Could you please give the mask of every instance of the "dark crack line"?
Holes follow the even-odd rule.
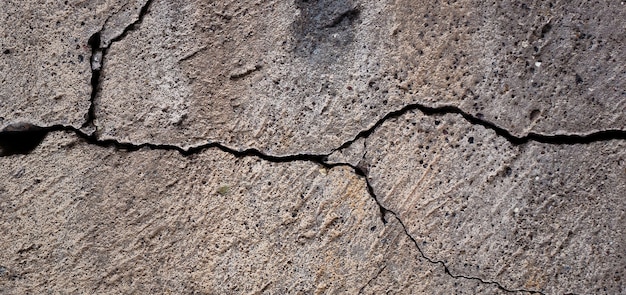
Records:
[[[425,255],[425,254],[414,237],[410,234],[406,226],[397,213],[383,206],[376,195],[374,191],[373,187],[370,183],[368,178],[364,171],[357,167],[345,163],[341,163],[336,166],[349,166],[354,170],[356,174],[362,177],[365,181],[367,186],[368,192],[377,204],[379,206],[383,221],[384,223],[388,223],[384,218],[385,213],[390,213],[396,218],[402,227],[404,232],[413,243],[422,257],[430,263],[435,264],[440,264],[444,269],[445,273],[453,278],[458,279],[476,280],[484,284],[490,284],[495,286],[500,290],[511,293],[520,292],[524,292],[534,294],[544,294],[543,292],[537,291],[521,289],[507,289],[499,283],[494,281],[487,281],[481,278],[455,274],[452,273],[447,265],[442,260],[435,260]]]
[[[626,139],[626,130],[605,130],[584,135],[545,135],[534,133],[521,137],[514,136],[507,130],[479,117],[473,116],[454,106],[429,107],[418,103],[408,105],[398,110],[390,112],[380,119],[371,127],[358,133],[355,138],[344,143],[327,154],[298,154],[283,156],[268,155],[256,149],[237,150],[215,142],[200,145],[185,149],[175,145],[146,143],[136,144],[110,139],[99,139],[96,132],[88,133],[82,130],[87,127],[94,127],[96,101],[99,91],[106,54],[112,44],[125,38],[129,32],[135,30],[142,22],[153,0],[149,0],[141,7],[138,18],[123,30],[121,34],[110,40],[108,45],[102,46],[101,33],[104,27],[90,37],[88,43],[92,50],[91,63],[92,68],[90,105],[85,123],[79,128],[63,125],[55,125],[47,127],[41,127],[26,123],[17,127],[11,126],[0,131],[0,147],[2,151],[0,157],[16,154],[28,154],[51,132],[72,132],[89,144],[104,147],[112,147],[118,150],[136,151],[145,148],[153,150],[174,151],[178,152],[185,157],[199,153],[211,148],[215,148],[239,158],[244,157],[256,157],[269,162],[280,163],[299,161],[313,162],[326,168],[330,168],[342,166],[352,168],[355,173],[365,181],[368,192],[380,209],[380,218],[386,225],[385,214],[390,213],[398,220],[405,233],[409,237],[424,259],[433,264],[439,264],[443,267],[446,274],[455,279],[459,278],[478,281],[485,284],[491,284],[506,292],[524,292],[542,294],[541,292],[521,289],[513,290],[505,288],[498,282],[487,281],[480,278],[453,274],[444,262],[427,257],[409,231],[397,213],[383,206],[376,195],[364,169],[345,163],[327,163],[326,158],[335,151],[348,147],[358,139],[367,137],[388,120],[397,118],[413,110],[418,110],[427,115],[458,114],[472,124],[482,126],[505,138],[514,145],[520,145],[532,141],[550,144],[571,144],[588,143],[618,139]],[[341,15],[332,25],[336,25],[346,18],[351,19],[358,16],[359,10],[355,9]],[[384,266],[374,278],[370,279],[366,285],[362,287],[360,293],[374,279],[380,275],[385,268]],[[23,146],[15,145],[15,142],[28,142]]]
[[[86,119],[81,128],[85,128],[94,126],[95,114],[95,100],[99,90],[99,86],[101,73],[102,54],[100,46],[101,40],[101,32],[97,32],[89,38],[88,43],[91,48],[91,56],[90,61],[91,73],[91,77],[90,81],[91,87],[90,103]],[[100,63],[100,67],[94,67],[95,63]],[[98,61],[96,61],[97,58],[101,59]]]
[[[394,211],[388,211],[393,214],[401,225],[405,233],[412,241],[422,257],[428,261],[433,264],[440,264],[444,269],[445,273],[452,277],[456,279],[460,278],[470,280],[475,280],[480,282],[484,284],[490,284],[495,286],[499,289],[506,292],[513,293],[520,292],[524,292],[534,294],[540,294],[545,295],[545,293],[538,291],[522,289],[510,289],[506,288],[499,283],[494,281],[488,281],[478,277],[467,276],[465,275],[453,274],[448,267],[443,261],[439,260],[435,260],[425,255],[425,254],[415,239],[408,231],[406,226],[402,220],[398,216]]]
[[[25,123],[20,125],[20,130],[7,129],[0,131],[0,146],[13,143],[2,139],[6,135],[17,136],[21,135],[27,138],[32,137],[32,133],[47,135],[52,132],[70,132],[75,134],[89,144],[107,148],[112,147],[118,150],[135,151],[145,148],[153,150],[172,151],[178,152],[185,157],[200,153],[211,148],[215,148],[238,157],[257,157],[270,162],[280,163],[298,161],[304,161],[315,162],[326,167],[330,168],[338,164],[328,164],[324,162],[326,155],[306,154],[298,154],[282,156],[275,156],[265,154],[259,150],[253,148],[241,150],[234,149],[217,142],[211,142],[186,149],[176,145],[167,144],[139,143],[122,142],[114,139],[101,139],[95,134],[86,132],[78,128],[66,125],[55,125],[47,127],[41,127]],[[14,154],[27,154],[36,147],[33,147],[21,153]],[[39,142],[43,141],[42,137]]]
[[[614,140],[618,139],[622,140],[626,140],[626,130],[612,129],[599,131],[586,134],[564,134],[548,135],[531,132],[525,136],[519,137],[514,135],[509,131],[491,122],[476,116],[470,114],[455,106],[447,106],[431,107],[418,103],[414,103],[405,106],[398,110],[389,112],[369,128],[360,132],[352,139],[332,150],[331,154],[336,151],[346,148],[359,139],[368,137],[386,121],[397,118],[411,111],[418,110],[429,116],[434,115],[457,114],[462,116],[465,120],[474,125],[479,125],[485,128],[493,131],[498,135],[503,137],[513,145],[522,145],[532,141],[542,143],[560,145],[587,144],[595,142]]]
[[[107,52],[110,47],[115,43],[125,38],[129,32],[135,30],[142,23],[144,18],[147,14],[153,0],[147,0],[140,9],[137,19],[123,29],[122,33],[111,39],[107,45],[103,46],[101,38],[102,33],[105,29],[108,19],[104,22],[103,27],[89,38],[88,44],[92,49],[90,63],[91,61],[91,89],[90,104],[85,122],[81,127],[81,129],[90,127],[94,127],[96,101],[98,95],[101,88],[102,69],[103,69]]]
[[[298,154],[283,156],[278,156],[268,155],[256,149],[237,150],[226,146],[216,142],[212,142],[186,149],[180,147],[175,145],[146,143],[137,144],[108,139],[99,139],[95,133],[88,134],[80,129],[71,126],[61,125],[56,125],[48,127],[40,127],[28,124],[22,124],[21,126],[11,128],[8,132],[6,129],[0,133],[0,147],[4,148],[8,141],[3,141],[3,135],[10,134],[14,136],[24,135],[27,138],[32,135],[31,132],[35,132],[44,136],[39,139],[40,143],[49,132],[71,132],[76,134],[80,138],[89,144],[107,148],[113,147],[118,150],[125,150],[131,152],[146,148],[151,150],[176,151],[185,157],[200,153],[211,148],[216,148],[226,153],[233,155],[238,158],[247,157],[255,157],[267,161],[275,163],[281,163],[297,161],[312,162],[329,169],[336,167],[349,167],[360,177],[364,179],[369,194],[378,206],[380,211],[380,218],[384,225],[388,223],[385,217],[386,213],[392,214],[402,226],[405,233],[412,241],[424,259],[433,264],[441,264],[444,268],[446,274],[456,279],[461,278],[478,281],[485,284],[492,284],[496,286],[500,289],[507,292],[525,292],[543,294],[540,292],[520,289],[518,290],[512,290],[505,288],[499,283],[491,281],[486,281],[480,278],[462,275],[458,275],[451,273],[447,265],[442,261],[432,259],[426,256],[415,239],[412,237],[407,228],[397,213],[383,206],[376,195],[367,175],[363,169],[346,163],[326,163],[326,155],[304,154]],[[11,154],[26,154],[36,147],[30,147],[22,152],[16,152]],[[0,156],[4,156],[11,155],[2,153]]]
[[[108,49],[114,43],[120,41],[125,38],[130,31],[136,30],[141,23],[142,23],[144,18],[147,14],[150,7],[153,2],[153,0],[147,0],[144,4],[140,9],[137,19],[132,23],[125,27],[123,31],[119,35],[114,38],[112,38],[108,45],[108,46],[101,48],[104,49]]]
[[[363,292],[368,285],[380,276],[381,273],[385,270],[387,265],[384,265],[377,273],[376,275],[369,280],[368,281],[367,283],[360,288],[358,294],[363,294]]]

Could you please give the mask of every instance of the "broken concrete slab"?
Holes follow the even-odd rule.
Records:
[[[614,1],[589,8],[581,4],[523,4],[507,1],[494,5],[477,1],[457,1],[453,4],[406,1],[369,2],[347,0],[343,1],[291,2],[246,1],[205,4],[198,2],[176,4],[156,0],[147,11],[142,24],[110,49],[103,72],[102,89],[97,98],[96,117],[102,138],[138,143],[153,142],[188,147],[212,141],[240,150],[254,148],[273,155],[304,154],[326,154],[371,126],[386,114],[412,104],[459,106],[466,113],[493,122],[520,137],[532,132],[544,134],[587,134],[606,129],[626,129],[624,101],[626,52],[622,45],[625,29],[619,22],[626,14],[623,6]]]
[[[497,281],[506,288],[535,290],[551,294],[566,294],[619,293],[624,287],[624,227],[626,204],[624,193],[626,189],[626,142],[617,140],[573,145],[560,145],[531,142],[516,146],[484,127],[470,124],[460,115],[453,114],[426,116],[417,110],[384,123],[360,144],[355,145],[355,150],[367,149],[360,154],[349,150],[335,153],[328,160],[355,164],[365,173],[382,206],[396,213],[428,258],[446,263],[452,273],[477,276],[482,279]]]
[[[6,180],[0,184],[0,232],[4,238],[0,240],[0,293],[159,293],[230,294],[247,292],[292,293],[303,292],[379,294],[384,291],[469,294],[484,293],[505,293],[494,284],[486,284],[474,279],[454,278],[447,274],[442,265],[425,260],[395,217],[387,214],[387,224],[382,222],[378,205],[368,193],[365,181],[346,167],[328,169],[311,162],[272,163],[253,157],[238,158],[217,149],[210,149],[185,157],[175,151],[141,150],[130,152],[88,144],[71,133],[53,132],[32,154],[1,157],[1,177]]]
[[[482,1],[457,1],[442,3],[434,2],[397,1],[390,11],[395,22],[392,37],[393,48],[389,52],[397,53],[389,66],[401,77],[399,84],[408,95],[430,106],[457,105],[467,113],[486,119],[520,137],[530,132],[544,134],[586,134],[607,129],[626,129],[626,65],[626,27],[622,21],[626,16],[626,6],[621,1],[602,1],[592,4],[582,1],[524,3],[517,1],[500,1],[494,4]]]
[[[199,2],[172,4],[166,1],[154,1],[140,27],[112,46],[107,55],[103,72],[102,90],[97,99],[96,122],[102,138],[138,143],[147,142],[192,146],[212,140],[240,150],[254,148],[276,156],[294,153],[323,153],[338,145],[387,112],[401,105],[400,97],[387,101],[385,91],[375,85],[382,73],[378,62],[382,38],[371,38],[381,33],[377,27],[364,25],[376,21],[383,9],[379,4],[367,4],[350,1],[294,2],[243,1],[205,5]]]
[[[81,293],[189,293],[292,292],[435,293],[493,293],[520,290],[550,293],[617,293],[624,288],[624,149],[624,58],[624,6],[617,2],[534,3],[461,1],[417,4],[411,1],[248,1],[175,3],[151,0],[130,2],[10,3],[1,12],[0,160],[4,182],[0,186],[0,239],[0,293],[76,292]],[[345,147],[326,159],[350,164],[336,167],[322,163],[337,147]],[[594,134],[590,136],[542,136],[535,134]]]
[[[132,21],[125,16],[136,10],[134,1],[103,1],[68,2],[58,1],[37,2],[29,1],[4,1],[0,10],[0,100],[0,130],[11,124],[27,122],[42,127],[57,125],[71,126],[78,128],[85,123],[90,105],[92,72],[91,67],[92,48],[88,43],[92,35],[100,30],[107,20],[115,20],[107,23],[107,37]]]

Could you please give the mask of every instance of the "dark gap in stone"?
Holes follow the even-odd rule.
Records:
[[[101,48],[104,50],[108,49],[111,45],[111,44],[121,40],[131,31],[135,30],[142,23],[143,19],[148,12],[150,5],[152,4],[153,0],[147,0],[141,8],[139,12],[139,14],[137,18],[134,22],[129,25],[125,27],[121,34],[112,39],[111,40],[109,44],[110,45],[105,48]]]
[[[176,151],[185,156],[196,154],[210,148],[216,148],[224,152],[229,153],[238,158],[252,156],[271,162],[279,163],[297,161],[313,162],[326,168],[330,168],[342,166],[352,168],[355,173],[363,178],[366,184],[368,192],[379,208],[383,224],[388,224],[385,214],[392,214],[398,221],[406,234],[412,241],[424,259],[434,264],[441,264],[446,274],[454,278],[461,278],[478,281],[487,284],[492,284],[506,292],[522,292],[544,294],[538,291],[522,290],[510,290],[505,288],[497,282],[487,281],[480,278],[452,274],[445,263],[439,260],[434,260],[426,256],[415,239],[410,234],[406,226],[399,217],[397,213],[386,208],[380,203],[370,183],[364,170],[349,164],[341,163],[330,164],[325,162],[327,155],[301,154],[282,156],[267,155],[256,149],[236,150],[214,142],[191,148],[187,150],[174,145],[145,143],[141,144],[126,143],[113,140],[101,140],[94,134],[88,134],[79,129],[69,126],[57,125],[49,127],[40,127],[26,123],[15,124],[5,128],[0,134],[0,146],[2,150],[1,156],[20,153],[28,153],[38,146],[49,132],[61,131],[74,133],[89,144],[105,147],[112,147],[118,150],[135,151],[145,148],[156,150]],[[27,143],[21,146],[14,144],[18,141]],[[402,110],[393,113],[399,116]],[[374,128],[370,128],[368,135],[372,132]],[[385,116],[389,119],[394,116]],[[383,123],[378,123],[374,126],[378,126]]]
[[[462,116],[465,120],[474,125],[479,125],[491,130],[514,145],[521,145],[531,141],[542,143],[560,145],[585,144],[596,142],[612,140],[621,140],[626,139],[626,130],[612,129],[598,131],[583,135],[575,134],[567,134],[545,135],[532,132],[525,136],[519,137],[512,134],[507,130],[485,119],[481,114],[474,116],[466,112],[455,106],[449,106],[431,107],[416,103],[407,105],[398,110],[389,112],[369,128],[360,132],[351,140],[345,142],[337,148],[333,149],[331,153],[346,148],[360,138],[367,138],[379,127],[388,120],[397,118],[411,111],[418,110],[429,116],[434,115],[457,114]]]
[[[93,126],[93,122],[95,119],[95,101],[100,85],[99,86],[100,81],[103,52],[100,55],[101,51],[100,45],[101,43],[101,32],[96,32],[88,39],[88,44],[91,48],[92,52],[91,54],[90,65],[92,73],[90,82],[91,86],[91,90],[90,103],[85,122],[82,126],[83,128],[86,127]],[[101,55],[99,63],[100,63],[100,66],[96,67],[93,66],[97,63],[94,59],[99,57],[97,56]]]
[[[90,104],[85,122],[81,128],[91,127],[94,126],[96,98],[100,89],[101,75],[102,69],[104,65],[106,54],[112,44],[123,39],[129,32],[136,29],[148,12],[148,10],[153,0],[147,0],[141,8],[137,19],[132,23],[124,28],[121,34],[110,40],[108,46],[102,46],[101,33],[104,29],[104,28],[94,34],[89,38],[88,43],[92,50],[91,61],[91,68],[92,74],[90,83],[92,90],[90,98]]]
[[[0,155],[1,157],[19,154],[28,154],[34,150],[45,138],[48,133],[48,130],[28,123],[15,123],[17,124],[10,125],[4,128],[0,133]]]

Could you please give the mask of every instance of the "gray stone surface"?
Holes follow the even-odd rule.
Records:
[[[365,0],[271,1],[101,1],[3,1],[0,9],[0,187],[0,294],[108,294],[147,293],[238,294],[242,293],[491,294],[503,293],[578,294],[626,294],[626,216],[626,83],[626,7],[622,1],[524,2]]]
[[[621,1],[540,1],[531,3],[522,1],[453,1],[441,2],[431,1],[426,3],[407,0],[398,2],[392,10],[395,25],[393,41],[395,57],[391,66],[403,78],[400,83],[409,95],[428,105],[453,105],[461,107],[465,112],[485,118],[519,136],[532,132],[547,134],[589,133],[606,129],[626,129],[626,49],[624,45],[626,33],[626,5]]]
[[[514,146],[491,130],[470,124],[458,115],[426,116],[419,112],[411,112],[398,118],[387,121],[364,140],[365,149],[360,155],[348,149],[330,156],[329,161],[354,163],[368,173],[368,178],[382,205],[398,214],[427,257],[445,262],[453,273],[477,276],[485,280],[497,281],[509,289],[539,290],[551,294],[617,294],[624,291],[626,256],[624,225],[626,221],[626,143],[622,141],[609,141],[583,145],[551,145],[532,143]],[[353,149],[362,151],[363,142]]]
[[[96,110],[98,126],[103,138],[114,138],[137,143],[152,142],[191,146],[210,141],[216,141],[238,149],[255,148],[276,155],[328,152],[386,113],[401,105],[401,97],[388,99],[376,83],[383,75],[378,56],[384,53],[381,38],[372,38],[385,33],[377,26],[365,26],[364,22],[377,23],[383,8],[378,4],[353,3],[349,1],[294,2],[242,1],[235,3],[218,2],[207,5],[194,3],[174,4],[167,1],[155,1],[139,28],[111,47],[105,62],[101,92]]]
[[[90,104],[91,88],[91,67],[90,62],[92,51],[88,43],[91,36],[100,30],[106,21],[108,28],[102,33],[105,42],[131,22],[126,15],[138,14],[137,4],[132,1],[44,1],[3,1],[0,5],[0,130],[9,125],[21,122],[27,122],[41,126],[66,125],[78,128],[85,122]]]
[[[546,134],[588,133],[606,129],[625,129],[626,50],[623,45],[626,29],[620,20],[626,17],[625,7],[617,1],[604,1],[589,9],[585,3],[529,4],[507,1],[495,5],[482,1],[457,1],[453,4],[406,1],[345,1],[292,2],[240,1],[235,3],[173,4],[167,1],[154,1],[139,28],[111,47],[106,63],[97,113],[102,138],[114,138],[137,143],[152,142],[189,146],[216,141],[237,149],[255,148],[274,155],[298,153],[327,153],[369,127],[387,113],[415,102],[431,106],[454,105],[473,115],[492,121],[521,137],[531,131]]]
[[[446,274],[442,266],[423,259],[394,216],[387,216],[388,223],[382,223],[378,206],[367,192],[365,181],[346,168],[326,169],[311,162],[272,163],[252,157],[238,158],[213,148],[185,158],[176,152],[147,150],[128,152],[88,145],[71,134],[53,133],[32,154],[0,158],[1,165],[0,204],[1,219],[0,292],[4,294],[81,293],[108,294],[150,293],[219,294],[262,293],[277,294],[310,293],[357,293],[378,294],[389,291],[395,293],[450,294],[503,293],[494,286],[463,278],[455,279]]]

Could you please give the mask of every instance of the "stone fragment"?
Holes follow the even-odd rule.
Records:
[[[139,143],[152,142],[171,144],[187,147],[215,141],[239,150],[254,148],[273,155],[301,153],[326,154],[371,126],[386,114],[411,104],[420,103],[432,106],[453,105],[505,128],[519,137],[534,132],[549,134],[562,133],[588,133],[605,129],[626,129],[624,104],[626,83],[624,38],[626,32],[620,21],[626,17],[624,6],[617,1],[605,1],[591,8],[579,1],[558,4],[546,3],[525,4],[513,1],[502,1],[495,5],[484,1],[456,1],[449,3],[404,1],[279,1],[196,2],[174,3],[162,0],[153,2],[141,26],[111,47],[104,65],[102,89],[97,100],[97,125],[103,138]]]
[[[115,138],[136,143],[153,142],[189,146],[216,141],[237,149],[255,148],[274,155],[286,155],[292,153],[326,153],[376,120],[402,104],[399,96],[388,100],[389,92],[400,93],[396,90],[381,89],[379,80],[384,76],[379,62],[383,39],[374,37],[383,34],[380,28],[367,24],[378,23],[384,7],[377,3],[358,3],[354,1],[287,1],[271,2],[259,1],[216,2],[209,4],[199,1],[174,4],[168,1],[154,1],[139,28],[111,47],[106,58],[103,73],[102,89],[96,110],[97,122],[102,138]]]
[[[87,144],[73,135],[56,132],[49,135],[32,154],[1,157],[0,184],[0,248],[0,294],[84,293],[97,294],[160,293],[193,294],[238,294],[251,292],[277,294],[310,293],[358,293],[378,294],[385,292],[440,294],[453,292],[457,294],[504,293],[494,285],[462,278],[455,279],[446,274],[442,266],[423,259],[415,245],[392,214],[386,216],[387,224],[381,221],[379,208],[368,193],[364,180],[347,168],[338,167],[328,170],[309,162],[272,163],[252,157],[238,158],[213,148],[185,157],[176,152],[144,149],[128,152]]]
[[[573,145],[550,145],[531,142],[521,145],[513,145],[490,130],[470,124],[459,115],[442,115],[426,116],[416,110],[384,123],[365,140],[366,151],[362,155],[349,151],[338,152],[328,158],[343,162],[353,162],[357,159],[367,172],[369,181],[382,205],[398,214],[427,257],[444,262],[453,274],[476,276],[485,280],[496,281],[509,289],[535,290],[551,294],[615,294],[624,290],[626,257],[624,224],[626,216],[626,142],[617,140]]]
[[[441,2],[424,2],[400,0],[389,11],[389,17],[394,19],[395,26],[389,43],[394,45],[388,52],[394,57],[389,66],[400,79],[399,84],[409,95],[430,106],[449,105],[459,106],[467,113],[486,119],[508,130],[514,135],[523,136],[531,132],[547,134],[589,133],[606,129],[626,129],[626,59],[626,28],[623,21],[626,17],[626,7],[622,1],[600,1],[592,3],[580,0],[561,2],[542,1],[530,3],[522,1],[503,1],[491,2],[474,0]]]
[[[90,104],[91,88],[91,63],[92,49],[88,43],[91,36],[99,30],[109,18],[117,20],[107,26],[112,34],[131,22],[122,12],[135,10],[136,1],[114,1],[110,0],[88,1],[11,1],[3,0],[0,12],[0,130],[9,125],[21,122],[28,122],[39,126],[64,125],[79,128],[85,121]]]

